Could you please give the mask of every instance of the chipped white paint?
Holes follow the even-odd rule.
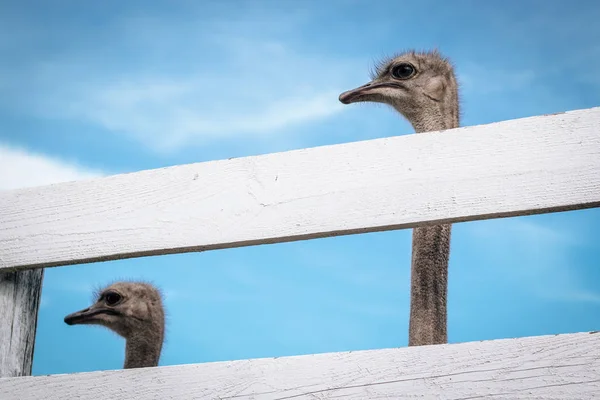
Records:
[[[230,247],[389,229],[406,228],[433,222],[453,222],[600,206],[600,107],[554,115],[526,118],[479,126],[460,128],[445,132],[410,135],[250,157],[185,165],[103,178],[0,193],[0,268],[52,266],[118,258]]]
[[[542,400],[589,399],[600,397],[600,334],[579,333],[563,335],[392,349],[335,353],[290,357],[249,360],[102,372],[0,379],[0,400],[122,399],[237,399],[273,400],[278,399],[426,399],[538,399]]]
[[[0,272],[0,377],[13,377],[31,375],[38,311],[42,285],[43,269]]]

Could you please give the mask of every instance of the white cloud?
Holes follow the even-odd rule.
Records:
[[[186,84],[175,80],[168,84],[142,83],[131,82],[127,84],[96,88],[88,91],[86,101],[78,100],[66,105],[66,115],[76,118],[82,118],[111,130],[130,134],[157,150],[173,150],[190,143],[197,143],[237,136],[248,135],[264,137],[291,126],[327,117],[341,110],[343,106],[337,100],[339,90],[315,91],[307,95],[295,94],[285,95],[278,99],[260,101],[236,98],[226,100],[226,96],[237,96],[232,89],[226,93],[210,94],[212,98],[220,98],[222,101],[206,102],[206,82],[199,81]],[[230,82],[224,87],[231,88]]]
[[[485,249],[486,261],[495,265],[495,271],[489,273],[497,273],[517,287],[539,298],[551,301],[596,303],[600,303],[600,293],[596,293],[586,288],[583,274],[573,260],[572,254],[581,246],[589,245],[588,241],[572,226],[567,223],[543,223],[543,215],[512,218],[506,218],[466,223],[466,233],[470,235],[469,246],[473,248]]]
[[[600,78],[597,72],[600,65],[600,45],[597,44],[592,46],[585,46],[573,56],[567,59],[565,69],[569,68],[574,70],[578,70],[578,74],[574,74],[574,79],[586,85],[600,86]],[[586,68],[581,68],[582,65],[589,66]]]
[[[48,308],[52,303],[49,296],[45,295],[43,295],[42,297],[41,295],[39,307],[42,308]]]
[[[552,293],[549,297],[553,299],[567,301],[580,302],[593,303],[600,304],[600,293],[596,293],[581,289],[576,290],[568,292],[557,292]]]
[[[48,118],[81,121],[132,137],[155,151],[172,151],[187,145],[200,145],[209,141],[242,137],[270,138],[274,135],[285,135],[301,124],[326,118],[346,109],[338,100],[339,93],[361,80],[357,76],[366,76],[368,63],[364,61],[333,59],[322,53],[314,54],[311,50],[284,40],[276,34],[285,24],[277,23],[276,29],[263,18],[256,21],[249,20],[244,23],[254,27],[237,36],[229,23],[226,30],[214,23],[206,25],[197,22],[177,24],[145,18],[127,20],[113,27],[115,38],[109,50],[101,46],[92,50],[78,49],[53,55],[30,66],[26,73],[18,71],[0,83],[8,91],[32,93],[4,106],[21,107],[21,111]],[[169,40],[157,40],[158,32],[169,32]]]
[[[0,175],[0,190],[6,190],[37,186],[45,185],[62,182],[86,179],[89,179],[103,175],[98,171],[91,170],[80,166],[74,163],[69,163],[56,158],[34,153],[18,148],[0,144],[0,171],[4,171]]]
[[[524,247],[530,248],[535,247],[557,246],[561,248],[566,246],[580,244],[583,239],[570,229],[558,229],[538,222],[534,222],[534,219],[538,219],[542,216],[527,216],[523,217],[504,218],[482,221],[477,221],[468,223],[471,232],[487,240],[498,240],[498,236],[505,235],[502,240],[513,240],[522,243]]]
[[[505,92],[522,92],[534,82],[536,75],[534,71],[530,69],[516,70],[517,71],[508,69],[504,70],[490,68],[483,65],[479,65],[471,62],[468,62],[458,68],[457,74],[459,82],[463,90],[480,96],[500,93]]]

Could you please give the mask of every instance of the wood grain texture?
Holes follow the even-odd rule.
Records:
[[[434,223],[453,222],[600,206],[600,107],[439,132],[410,135],[250,157],[193,164],[112,176],[93,180],[58,184],[43,187],[0,192],[0,268],[33,268],[150,255],[206,250],[364,232],[406,228]]]
[[[256,399],[264,400],[287,399],[449,399],[557,399],[591,399],[600,396],[600,334],[580,333],[573,334],[393,349],[349,352],[162,367],[133,370],[107,371],[74,374],[0,379],[0,398],[4,400],[63,399],[139,399]]]
[[[39,303],[42,287],[43,269],[7,272],[0,272],[0,377],[11,377],[31,375]]]

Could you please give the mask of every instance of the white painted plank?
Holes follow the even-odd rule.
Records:
[[[0,272],[0,377],[13,377],[31,375],[39,304],[42,286],[43,269],[9,272]]]
[[[580,333],[572,334],[430,346],[421,346],[392,349],[322,354],[302,356],[199,364],[128,370],[0,379],[0,399],[36,399],[57,400],[76,398],[81,400],[94,399],[258,399],[263,400],[286,399],[361,399],[379,398],[402,399],[475,399],[490,397],[497,399],[590,399],[600,396],[600,334]]]
[[[448,131],[388,138],[250,157],[185,165],[78,182],[4,192],[0,192],[0,268],[52,266],[137,256],[212,249],[390,229],[408,228],[434,222],[453,222],[600,206],[600,107],[546,116],[534,117]]]

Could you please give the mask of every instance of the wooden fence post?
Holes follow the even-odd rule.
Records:
[[[20,271],[0,272],[0,378],[31,375],[38,313],[43,277],[43,268]]]

